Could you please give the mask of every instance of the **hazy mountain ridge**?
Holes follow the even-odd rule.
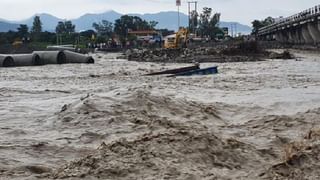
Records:
[[[0,32],[7,32],[11,30],[14,31],[16,31],[19,26],[19,24],[16,24],[7,22],[4,20],[5,21],[1,21],[0,24]]]
[[[123,15],[114,11],[107,11],[107,12],[99,14],[93,14],[89,13],[82,16],[76,19],[73,19],[72,21],[76,26],[76,30],[78,31],[92,29],[92,24],[95,22],[99,22],[103,20],[107,20],[111,22],[115,22],[114,21],[122,16]]]
[[[29,18],[24,20],[18,21],[14,21],[14,23],[21,24],[27,24],[29,28],[31,28],[33,24],[34,17],[39,15],[42,23],[43,30],[48,31],[55,31],[56,25],[57,25],[59,21],[63,21],[63,19],[58,18],[50,14],[44,13],[40,13],[42,14],[36,14]]]
[[[49,14],[45,13],[40,13],[42,14],[37,14],[27,19],[19,21],[9,21],[3,20],[0,23],[0,31],[5,32],[9,30],[15,30],[19,25],[17,24],[27,24],[30,28],[32,25],[34,16],[39,15],[43,25],[43,30],[50,31],[54,31],[56,26],[59,21],[63,21],[66,19],[61,19]],[[85,14],[78,18],[70,20],[76,25],[76,30],[79,31],[93,29],[91,25],[95,22],[99,22],[102,20],[107,20],[113,22],[123,15],[115,11],[108,11],[106,12],[97,14],[89,13]],[[142,18],[148,21],[157,21],[158,23],[157,28],[165,28],[174,30],[178,28],[177,22],[178,18],[177,12],[173,11],[169,11],[165,12],[154,13],[142,14],[127,14],[130,15],[134,15]],[[221,27],[228,27],[230,30],[231,24],[237,24],[236,27],[238,33],[247,34],[251,32],[251,27],[235,22],[227,22],[221,21],[220,24]],[[180,13],[180,22],[181,26],[188,26],[188,17],[186,14]]]

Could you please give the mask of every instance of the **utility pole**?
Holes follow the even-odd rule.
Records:
[[[230,24],[231,28],[231,37],[237,37],[237,24],[236,23],[232,23]]]
[[[181,0],[176,0],[176,5],[178,8],[178,31],[180,28],[180,12]]]
[[[180,28],[180,6],[178,6],[178,31]]]
[[[191,21],[191,12],[192,14],[191,6],[193,3],[194,7],[194,11],[197,12],[197,3],[199,2],[195,1],[189,1],[188,4],[188,9],[189,23],[189,31],[190,29],[191,23],[190,19]],[[192,20],[193,33],[195,33],[195,22]]]
[[[236,23],[232,23],[231,25],[231,29],[232,37],[237,37],[237,24]]]
[[[230,24],[230,27],[231,37],[233,37],[233,24]]]
[[[188,2],[188,27],[190,31],[190,23],[191,13],[190,10],[191,12],[190,7],[190,2]]]

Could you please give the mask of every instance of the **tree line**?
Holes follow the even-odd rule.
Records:
[[[92,24],[92,29],[81,32],[76,32],[76,26],[70,21],[62,21],[57,24],[54,32],[44,31],[41,20],[39,16],[35,16],[31,28],[24,24],[21,24],[16,31],[11,31],[4,33],[0,33],[0,44],[11,44],[15,42],[26,43],[62,44],[64,43],[77,44],[85,44],[89,42],[102,43],[107,41],[116,37],[122,43],[135,40],[136,37],[130,34],[129,31],[150,30],[155,30],[159,22],[153,21],[149,22],[140,18],[141,17],[135,16],[123,15],[113,23],[103,19],[101,22],[96,22]],[[220,14],[217,13],[213,14],[211,8],[204,8],[202,13],[192,12],[190,22],[191,22],[189,31],[202,37],[208,37],[215,38],[218,34],[223,34],[222,30],[218,27],[220,19]],[[164,37],[171,34],[174,32],[167,29],[157,29]]]
[[[252,23],[253,31],[252,29],[252,34],[255,35],[257,34],[259,29],[261,28],[272,24],[275,23],[275,19],[271,17],[268,17],[263,20],[254,20]]]
[[[98,43],[105,42],[111,38],[116,37],[122,41],[133,39],[134,37],[128,33],[129,31],[146,30],[155,30],[156,26],[159,22],[151,21],[149,22],[140,18],[141,17],[124,15],[122,16],[113,23],[106,20],[102,20],[101,22],[91,24],[93,29],[92,29],[77,33],[75,30],[76,26],[70,21],[64,21],[58,22],[54,32],[43,31],[42,23],[39,16],[34,16],[33,24],[31,28],[24,24],[21,24],[17,29],[17,31],[11,31],[3,33],[0,33],[0,44],[8,44],[12,43],[16,41],[25,43],[32,42],[45,42],[49,43],[54,44],[62,39],[63,43],[75,43],[82,38],[83,42],[93,41]],[[162,32],[167,33],[172,32],[166,29],[163,29]]]
[[[219,37],[219,36],[223,36],[224,34],[223,30],[219,27],[220,18],[221,14],[219,13],[213,13],[212,8],[204,7],[202,13],[198,14],[198,12],[196,11],[192,11],[190,16],[189,25],[189,32],[201,37],[209,37],[212,39]]]
[[[113,23],[103,19],[101,22],[96,22],[92,24],[92,29],[81,32],[76,32],[76,26],[70,21],[64,21],[58,22],[54,32],[43,31],[42,23],[39,16],[35,16],[31,29],[26,24],[21,24],[16,31],[0,32],[0,44],[11,44],[15,42],[28,43],[43,43],[47,44],[66,43],[75,44],[91,42],[102,43],[116,37],[122,42],[135,40],[135,37],[129,33],[129,31],[150,30],[155,30],[158,22],[154,21],[149,22],[140,18],[141,17],[126,15],[122,16]],[[204,7],[202,13],[198,14],[196,11],[192,11],[190,17],[189,32],[201,37],[209,37],[212,39],[224,34],[221,28],[219,28],[220,13],[213,13],[211,8]],[[251,34],[255,35],[259,29],[275,22],[274,18],[268,17],[263,20],[253,20],[252,25],[253,29]],[[171,34],[174,32],[167,29],[157,29],[164,36]]]

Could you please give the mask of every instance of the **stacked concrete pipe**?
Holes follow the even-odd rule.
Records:
[[[18,54],[8,55],[0,54],[0,67],[4,67],[23,66],[33,66],[49,64],[55,64],[76,63],[94,63],[94,59],[90,56],[85,55],[67,50],[63,50],[65,51],[35,51],[31,54]]]
[[[44,62],[44,64],[63,64],[67,63],[66,56],[64,52],[62,51],[34,51],[33,54],[38,54],[40,57]]]
[[[41,57],[37,54],[35,53],[33,54],[17,54],[11,55],[14,61],[14,66],[33,66],[44,65],[44,60],[40,58]]]
[[[94,59],[90,56],[85,55],[78,53],[67,50],[63,51],[66,57],[67,63],[85,63],[92,64],[94,63]]]
[[[9,55],[0,55],[0,67],[13,67],[14,65],[14,59]]]
[[[62,51],[67,50],[71,51],[76,52],[76,48],[72,47],[64,46],[49,46],[48,45],[47,50],[54,51]]]

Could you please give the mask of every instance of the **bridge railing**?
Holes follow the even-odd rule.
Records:
[[[320,14],[320,5],[318,5],[303,11],[297,14],[284,18],[282,18],[276,22],[270,25],[263,27],[258,30],[258,35],[264,35],[278,29],[279,28],[283,28],[287,25],[297,23],[304,20],[308,19],[308,18],[316,16]]]

